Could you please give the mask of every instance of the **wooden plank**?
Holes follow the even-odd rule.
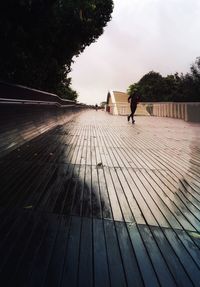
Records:
[[[174,214],[175,213],[174,211],[172,212],[170,208],[171,206],[171,201],[166,198],[166,194],[165,194],[161,191],[159,186],[153,181],[151,176],[148,176],[154,172],[150,171],[149,170],[149,174],[147,171],[143,170],[140,172],[139,170],[138,175],[147,189],[154,199],[154,200],[161,210],[167,221],[168,221],[172,228],[177,228],[181,229],[181,226],[176,218]]]
[[[179,188],[182,192],[183,194],[187,196],[188,195],[192,197],[191,199],[196,208],[200,209],[199,208],[200,200],[200,195],[197,188],[196,190],[193,185],[192,187],[189,182],[185,179],[180,179],[179,182]]]
[[[133,179],[130,174],[130,170],[123,169],[123,172],[126,179],[129,184],[130,187],[133,195],[137,203],[146,222],[150,225],[156,225],[158,224],[153,214],[146,201],[142,195],[139,188]],[[138,223],[140,223],[139,220]]]
[[[116,171],[116,169],[110,169],[111,174],[113,182],[115,189],[116,194],[118,199],[122,214],[125,221],[130,222],[134,221],[134,220],[130,207],[129,203],[121,185],[118,177]]]
[[[157,227],[150,227],[150,229],[154,237],[155,241],[156,241],[163,256],[173,276],[175,281],[178,286],[188,287],[193,285],[187,273],[180,262],[179,259],[161,229]]]
[[[73,165],[68,164],[66,167],[67,170],[65,171],[66,173],[61,176],[59,175],[59,171],[58,173],[57,180],[56,184],[52,186],[51,195],[49,199],[47,204],[48,206],[48,210],[50,210],[55,213],[63,213],[63,210],[66,198],[69,192],[73,176],[73,169],[74,169]]]
[[[95,168],[92,168],[92,175],[91,186],[92,204],[92,217],[98,218],[102,218],[102,209],[101,205],[100,190],[98,174],[98,170],[95,166]]]
[[[168,194],[171,198],[176,204],[181,211],[183,215],[183,217],[187,218],[187,222],[186,223],[187,227],[184,227],[189,230],[194,230],[196,228],[198,231],[199,229],[199,225],[200,223],[198,219],[194,217],[192,213],[188,210],[187,206],[181,201],[176,192],[174,196],[174,194],[168,193]],[[159,173],[155,173],[159,176],[160,178]],[[162,180],[166,180],[162,177],[161,178]]]
[[[192,259],[190,255],[186,250],[182,244],[180,240],[176,234],[170,229],[165,229],[164,232],[171,245],[179,258],[191,280],[195,286],[199,286],[200,271],[193,260]]]
[[[116,235],[114,223],[109,221],[104,221],[105,234],[106,238],[106,243],[108,255],[109,269],[110,274],[111,286],[120,287],[126,286],[126,279],[125,275],[122,261],[119,247],[118,242]]]
[[[84,218],[82,220],[81,236],[80,247],[79,259],[78,280],[78,286],[91,286],[95,285],[93,283],[93,256],[92,251],[93,253],[92,234],[92,219]]]
[[[139,225],[138,227],[142,238],[147,249],[150,257],[154,266],[155,270],[160,282],[161,286],[176,286],[176,285],[175,281],[167,265],[165,260],[162,255],[162,254],[155,241],[150,230],[147,226]]]
[[[123,216],[120,208],[119,203],[115,190],[111,176],[109,168],[104,168],[105,175],[107,188],[109,196],[110,202],[112,209],[113,219],[117,221],[123,221]]]
[[[200,249],[198,245],[198,243],[197,245],[194,239],[196,235],[197,240],[200,235],[198,233],[193,232],[195,233],[190,232],[189,234],[185,231],[175,230],[177,231],[175,231],[177,235],[186,249],[193,259],[199,268],[200,268]],[[190,233],[191,237],[189,235]]]
[[[73,177],[72,177],[69,185],[68,186],[68,190],[66,192],[65,197],[63,201],[63,205],[62,212],[63,213],[68,215],[71,214],[75,199],[76,195],[77,187],[79,183],[79,181],[78,176],[80,167],[79,165],[75,165],[73,169]]]
[[[97,134],[96,127],[94,127],[93,132],[94,147],[96,158],[96,165],[101,162],[102,162],[102,161],[99,149],[99,142]]]
[[[46,274],[45,281],[43,286],[46,287],[51,287],[60,286],[63,272],[64,261],[66,252],[68,236],[69,232],[70,222],[70,218],[62,215],[57,235],[50,260]]]
[[[14,239],[12,243],[9,243],[7,239],[6,241],[10,245],[4,246],[4,249],[5,255],[2,255],[1,259],[2,261],[4,257],[4,262],[2,267],[0,273],[1,284],[3,284],[3,281],[6,286],[11,286],[15,283],[13,282],[12,284],[12,281],[13,277],[17,270],[17,268],[19,264],[21,255],[23,250],[25,249],[28,242],[36,225],[37,221],[36,220],[37,217],[34,215],[32,215],[26,218],[26,224],[23,230],[21,230],[20,234],[15,236],[15,241]],[[12,278],[10,275],[11,269],[12,271]],[[23,220],[23,215],[27,216],[26,214],[22,214],[22,218]],[[16,227],[17,229],[18,227],[19,223]],[[19,218],[19,213],[18,215],[18,220]]]
[[[136,286],[140,287],[144,286],[141,273],[140,272],[135,254],[127,231],[125,223],[121,222],[117,222],[115,223],[116,227],[116,230],[119,242],[123,264],[126,276],[128,286]]]
[[[49,215],[48,218],[49,223],[45,236],[44,236],[39,248],[37,255],[35,256],[30,276],[28,280],[28,284],[27,285],[31,287],[34,286],[41,286],[44,284],[50,260],[52,255],[53,247],[55,243],[56,237],[58,230],[60,218],[57,216],[53,215]]]
[[[155,201],[153,199],[151,195],[152,194],[149,194],[142,182],[137,171],[130,170],[129,172],[131,175],[131,176],[135,182],[138,187],[139,190],[142,195],[143,198],[147,203],[155,218],[158,224],[163,227],[169,227],[169,225],[162,213]]]
[[[0,259],[1,257],[0,264],[0,272],[1,270],[8,259],[15,245],[15,243],[20,237],[26,228],[27,222],[27,220],[30,216],[30,214],[24,211],[19,214],[18,213],[17,220],[15,220],[11,226],[11,227],[7,232],[1,241],[0,252]],[[15,241],[12,239],[15,238]]]
[[[74,201],[74,204],[72,210],[72,215],[76,215],[81,216],[82,212],[82,205],[83,199],[84,185],[85,167],[84,165],[81,165],[79,171],[79,179],[78,183],[76,187],[76,193]]]
[[[137,260],[142,276],[145,286],[156,286],[154,287],[160,286],[157,275],[156,274],[150,258],[141,236],[138,230],[138,227],[134,224],[128,223],[127,226],[130,237],[132,244]]]
[[[68,242],[66,248],[65,254],[63,254],[65,261],[63,266],[63,270],[61,284],[60,286],[64,287],[65,286],[69,286],[74,287],[72,286],[77,286],[78,274],[79,254],[80,239],[81,229],[81,219],[77,217],[72,216],[71,221],[69,233]]]
[[[85,168],[84,183],[84,189],[82,205],[82,216],[87,217],[91,217],[92,213],[92,204],[91,187],[91,168],[90,166],[86,166]]]
[[[173,212],[174,215],[177,219],[182,227],[189,230],[194,230],[194,228],[183,214],[181,206],[177,203],[179,203],[177,199],[176,201],[176,196],[168,187],[168,185],[163,177],[156,176],[160,173],[156,171],[153,172],[153,173],[150,171],[147,172],[151,175],[151,177],[154,181],[157,187],[158,185],[164,193],[165,201]]]
[[[144,224],[146,223],[143,215],[140,209],[140,207],[135,199],[134,195],[131,191],[130,185],[132,184],[126,180],[128,179],[126,177],[125,179],[124,173],[126,173],[126,169],[116,169],[116,171],[118,175],[126,197],[130,207],[132,213],[134,218],[133,221],[137,222],[139,224]]]
[[[94,285],[96,287],[103,287],[101,286],[109,287],[110,285],[109,270],[108,266],[107,249],[105,238],[103,221],[98,219],[93,219],[93,242],[94,248],[93,246],[94,252],[93,250],[94,256]]]
[[[110,202],[109,196],[106,183],[104,171],[102,168],[98,168],[99,187],[100,189],[100,198],[101,202],[102,214],[103,218],[107,219],[111,219],[113,218],[111,205]]]
[[[101,155],[103,153],[105,160],[105,164],[103,164],[109,167],[113,167],[113,165],[111,157],[105,143],[105,136],[103,132],[102,133],[102,128],[100,128],[99,131],[101,136],[100,138],[101,142],[100,149],[102,151]]]
[[[47,216],[43,215],[45,216],[39,216],[38,221],[38,222],[31,235],[26,245],[25,245],[19,260],[18,265],[16,269],[16,273],[13,274],[13,281],[16,287],[17,286],[27,286],[28,284],[35,258],[36,258],[40,248],[43,239],[47,231],[48,225],[49,224]]]

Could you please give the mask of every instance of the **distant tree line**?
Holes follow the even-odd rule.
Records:
[[[146,74],[136,83],[130,85],[127,91],[130,95],[136,87],[141,96],[141,101],[151,102],[162,101],[185,102],[200,102],[200,57],[198,57],[195,62],[195,63],[191,65],[190,72],[185,74],[179,74],[177,73],[163,77],[160,73],[152,71]]]
[[[71,80],[67,76],[71,69],[72,58],[79,55],[84,49],[98,38],[103,33],[103,29],[111,18],[111,14],[113,10],[113,0],[7,0],[1,2],[0,17],[0,80],[12,83],[22,84],[34,88],[52,92],[67,98],[76,99],[77,93],[70,88]]]

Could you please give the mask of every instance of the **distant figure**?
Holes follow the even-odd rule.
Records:
[[[98,105],[96,103],[95,108],[96,112],[98,109]]]
[[[128,102],[130,103],[131,114],[127,117],[128,121],[129,121],[131,117],[132,120],[133,125],[135,122],[134,118],[134,114],[136,110],[138,102],[139,102],[139,97],[140,99],[138,92],[136,88],[134,90],[128,98]]]

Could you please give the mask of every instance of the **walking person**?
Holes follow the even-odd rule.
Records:
[[[139,101],[139,97],[140,99],[139,94],[137,88],[135,88],[133,92],[132,92],[128,98],[128,101],[130,104],[131,113],[127,118],[129,122],[131,117],[132,120],[133,125],[135,123],[134,116],[137,106],[137,105]]]

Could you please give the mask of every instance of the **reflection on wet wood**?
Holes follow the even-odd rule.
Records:
[[[71,122],[55,128],[19,147],[0,159],[0,282],[2,286],[152,286],[199,286],[200,277],[200,125],[167,118],[137,117],[135,125],[128,123],[124,117],[116,117],[108,115],[103,112],[88,111],[83,113]]]

